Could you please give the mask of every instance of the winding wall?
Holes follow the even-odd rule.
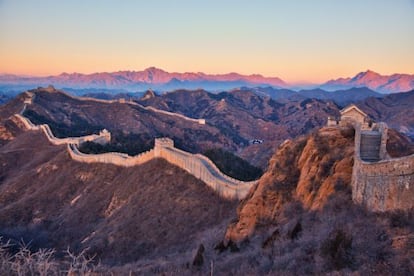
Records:
[[[58,138],[54,136],[53,132],[47,124],[38,125],[34,125],[29,119],[20,114],[13,115],[20,120],[27,130],[41,130],[49,141],[50,142],[55,145],[74,144],[78,145],[84,142],[88,141],[92,141],[103,144],[110,141],[110,133],[106,131],[101,131],[99,135],[95,134],[85,136],[77,137]]]
[[[91,135],[80,137],[56,138],[50,128],[47,124],[39,125],[35,125],[27,118],[20,114],[14,116],[20,120],[27,130],[41,130],[52,144],[57,145],[67,144],[67,151],[72,159],[79,162],[90,163],[102,163],[113,164],[118,166],[129,167],[139,165],[155,158],[162,158],[175,165],[187,171],[204,182],[221,196],[228,199],[242,199],[246,197],[251,187],[257,184],[258,181],[243,182],[232,178],[222,173],[211,160],[204,156],[199,154],[192,154],[175,148],[172,140],[168,138],[160,138],[155,140],[155,145],[153,149],[135,156],[130,156],[126,154],[114,152],[99,154],[85,154],[79,151],[78,145],[86,141],[103,141],[110,142],[110,132],[101,132],[100,135]],[[24,112],[25,107],[21,113]]]
[[[248,193],[251,187],[255,185],[258,181],[245,182],[234,179],[222,173],[211,160],[204,156],[199,154],[192,154],[178,149],[173,146],[173,140],[166,138],[160,138],[155,140],[155,145],[153,149],[135,156],[130,156],[126,154],[118,153],[90,154],[81,153],[75,144],[68,144],[68,151],[71,158],[77,161],[87,163],[103,163],[112,164],[125,167],[129,167],[141,164],[155,158],[162,158],[171,163],[185,170],[204,182],[221,196],[228,199],[243,199]]]

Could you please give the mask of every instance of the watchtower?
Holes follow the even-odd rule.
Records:
[[[165,137],[161,138],[156,138],[154,144],[154,155],[157,157],[161,156],[161,150],[164,148],[169,148],[167,147],[173,148],[174,146],[174,142],[172,139]]]

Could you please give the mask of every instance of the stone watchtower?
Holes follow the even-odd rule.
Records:
[[[169,148],[174,148],[174,142],[172,139],[164,137],[165,138],[157,138],[155,139],[154,150],[154,156],[156,157],[160,157],[162,148],[166,148],[171,147]]]

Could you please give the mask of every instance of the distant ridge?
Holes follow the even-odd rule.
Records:
[[[252,86],[269,85],[275,87],[284,87],[288,85],[278,77],[265,77],[259,74],[245,75],[236,73],[220,74],[206,74],[201,72],[195,73],[190,72],[182,73],[173,72],[171,73],[155,67],[151,67],[141,71],[126,71],[94,73],[90,74],[70,73],[64,73],[55,76],[39,77],[33,77],[10,75],[0,75],[0,84],[17,85],[26,85],[43,86],[51,84],[58,87],[83,88],[117,89],[138,90],[146,90],[150,88],[166,91],[182,88],[190,89],[203,88],[210,90],[221,90],[230,89],[242,86]]]
[[[390,93],[405,92],[410,91],[414,89],[414,75],[404,74],[382,75],[370,70],[366,70],[368,71],[358,73],[358,74],[351,78],[341,78],[329,81],[320,86],[323,89],[332,91],[336,90],[353,88],[354,87],[366,87],[378,92],[383,93]]]
[[[245,75],[233,72],[225,74],[208,74],[201,72],[186,72],[182,73],[174,72],[168,72],[159,68],[154,67],[150,67],[141,71],[98,72],[89,74],[73,73],[62,73],[58,75],[42,77],[24,76],[9,74],[0,75],[0,87],[5,91],[21,91],[35,88],[35,87],[52,85],[59,88],[66,88],[70,90],[83,90],[88,89],[103,90],[97,92],[105,92],[105,90],[117,90],[116,93],[135,92],[142,92],[152,89],[159,92],[165,92],[180,89],[194,90],[199,89],[203,89],[212,92],[221,92],[243,87],[249,88],[260,87],[271,87],[277,89],[290,89],[296,91],[302,89],[317,88],[329,91],[346,90],[365,87],[384,94],[410,91],[414,89],[414,75],[406,74],[402,74],[382,75],[373,71],[369,70],[357,74],[353,77],[341,78],[331,80],[319,85],[306,85],[302,88],[292,84],[288,84],[278,77],[267,77],[257,74]]]

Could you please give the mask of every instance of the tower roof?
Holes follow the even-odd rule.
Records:
[[[356,111],[365,117],[367,117],[369,116],[354,104],[350,104],[352,105],[349,105],[340,111],[340,114],[343,115],[347,113],[352,110],[355,110]]]

